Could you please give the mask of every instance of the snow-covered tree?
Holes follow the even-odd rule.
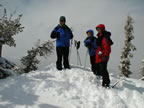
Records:
[[[4,78],[10,75],[15,74],[15,70],[17,67],[15,64],[2,57],[1,58],[2,54],[2,47],[4,44],[10,46],[10,47],[13,46],[15,47],[16,45],[15,41],[13,37],[14,36],[19,33],[23,31],[24,27],[21,26],[20,20],[22,16],[22,15],[17,16],[19,17],[14,18],[14,14],[17,12],[15,10],[12,14],[8,15],[7,16],[7,12],[5,8],[3,8],[3,7],[0,3],[0,14],[1,12],[0,16],[0,78]]]
[[[37,56],[42,56],[47,57],[51,52],[52,54],[53,48],[54,50],[53,42],[49,41],[45,42],[41,44],[39,39],[38,41],[35,48],[33,47],[32,49],[27,51],[28,54],[26,56],[22,57],[21,61],[22,65],[22,70],[21,68],[22,73],[27,73],[31,71],[37,70],[38,68],[37,63],[38,65],[40,61],[37,59]]]
[[[124,28],[125,32],[125,37],[124,46],[121,52],[121,59],[120,63],[119,68],[121,72],[120,76],[122,76],[129,77],[129,76],[132,72],[130,71],[130,67],[131,63],[130,62],[130,58],[134,57],[133,56],[132,51],[135,51],[136,49],[135,45],[133,45],[131,41],[134,39],[133,32],[134,34],[134,30],[133,25],[134,21],[132,17],[130,16],[128,16],[127,19],[126,24]]]
[[[17,74],[15,70],[15,69],[19,68],[15,65],[17,64],[15,64],[12,62],[11,62],[8,60],[2,57],[0,59],[0,79],[5,78],[11,75]]]
[[[144,60],[142,60],[142,65],[141,70],[142,78],[140,79],[144,80]]]
[[[8,16],[7,13],[6,9],[4,8],[2,13],[3,13],[1,17],[0,15],[0,58],[2,54],[2,45],[5,44],[11,47],[12,46],[14,46],[15,47],[16,45],[15,41],[13,37],[14,36],[19,33],[23,31],[24,27],[23,28],[20,22],[20,18],[21,20],[22,15],[20,15],[16,18],[13,18],[13,15],[17,12],[14,12]],[[0,5],[1,7],[3,6],[1,5]]]

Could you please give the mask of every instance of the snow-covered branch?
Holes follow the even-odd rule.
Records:
[[[23,28],[20,22],[20,18],[21,20],[22,15],[20,15],[16,18],[13,19],[13,14],[14,16],[15,12],[9,16],[8,17],[7,12],[5,8],[3,10],[3,14],[0,18],[0,42],[9,46],[16,46],[15,40],[14,40],[13,36],[23,31],[24,27]]]
[[[125,27],[124,26],[125,32],[125,37],[124,46],[121,52],[121,59],[120,63],[119,68],[121,72],[121,76],[124,76],[129,77],[129,76],[132,72],[130,71],[130,67],[131,63],[130,62],[130,58],[134,57],[133,56],[132,51],[135,51],[136,49],[135,45],[133,45],[131,41],[134,39],[133,32],[134,34],[133,22],[134,24],[134,22],[131,16],[128,16],[127,19]]]
[[[142,68],[141,66],[140,70],[142,77],[141,79],[144,80],[144,60],[142,60]]]
[[[27,51],[27,55],[23,57],[22,56],[21,62],[23,66],[22,67],[21,71],[25,73],[27,73],[31,71],[37,70],[38,68],[37,63],[38,65],[40,61],[35,57],[39,56],[43,56],[46,57],[50,54],[51,54],[54,48],[53,43],[54,42],[48,41],[41,44],[39,39],[38,42],[36,44],[36,48],[33,47],[32,49]]]

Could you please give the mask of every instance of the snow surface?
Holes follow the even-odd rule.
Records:
[[[9,61],[6,59],[2,57],[0,59],[0,73],[1,73],[5,74],[9,76],[10,75],[16,75],[16,72],[14,70],[18,68],[16,65],[17,64],[13,64],[15,63]],[[0,78],[2,77],[1,75]]]
[[[9,61],[2,57],[0,59],[0,66],[4,68],[10,69],[14,67],[15,65],[15,64]]]
[[[0,41],[2,41],[3,43],[4,39],[3,37],[2,37],[0,37]]]
[[[20,76],[15,76],[2,80],[0,80],[0,108],[144,108],[144,82],[139,80],[133,79],[122,79],[115,89],[106,89],[102,87],[101,86],[101,79],[97,79],[93,74],[92,72],[83,69],[75,66],[70,70],[57,71],[55,67],[56,66],[52,64],[45,69],[41,71],[38,71],[32,72],[28,74],[24,74]],[[111,83],[113,84],[121,79],[111,74]]]

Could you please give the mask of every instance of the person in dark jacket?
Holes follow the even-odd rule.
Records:
[[[63,64],[65,69],[70,69],[70,67],[68,58],[69,54],[70,40],[71,38],[72,40],[73,36],[71,29],[66,25],[66,18],[63,16],[61,16],[60,19],[60,24],[57,25],[54,29],[51,34],[51,37],[52,39],[56,39],[56,47],[57,57],[56,66],[58,70],[62,70],[63,69],[62,64],[62,58],[63,60]]]
[[[96,43],[97,39],[94,35],[94,34],[93,30],[89,30],[85,33],[87,33],[87,37],[84,41],[84,45],[88,48],[88,50],[90,57],[91,69],[95,75],[100,76],[100,75],[96,62],[95,63],[96,56],[97,44]]]
[[[103,81],[102,84],[103,87],[109,87],[110,83],[109,73],[108,72],[107,67],[107,63],[108,63],[111,51],[111,46],[113,43],[110,38],[111,34],[111,33],[105,30],[105,25],[101,24],[97,26],[96,29],[98,32],[97,37],[98,35],[98,39],[97,42],[98,48],[96,52],[96,63],[98,64],[100,72],[101,72]]]

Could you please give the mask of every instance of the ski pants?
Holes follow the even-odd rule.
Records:
[[[96,57],[96,55],[92,56],[90,56],[91,69],[94,74],[100,76],[101,74],[100,73],[98,64],[95,63]]]
[[[100,73],[101,71],[102,78],[103,80],[102,85],[106,85],[104,84],[109,85],[110,84],[110,80],[109,75],[107,68],[107,62],[103,62],[98,64],[99,68]]]
[[[64,68],[70,68],[69,63],[68,56],[69,58],[69,47],[56,47],[57,57],[56,66],[58,70],[61,70],[62,68],[62,60],[63,58],[63,62]]]

